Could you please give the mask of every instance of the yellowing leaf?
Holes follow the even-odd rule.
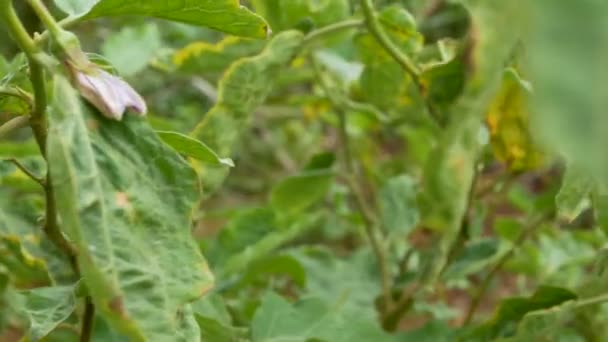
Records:
[[[529,86],[525,81],[521,80],[515,70],[510,69],[505,72],[501,88],[488,109],[486,120],[490,133],[492,148],[497,159],[506,163],[513,170],[520,171],[537,168],[542,162],[542,155],[534,144],[529,128],[529,114],[527,106],[527,95],[530,91]]]

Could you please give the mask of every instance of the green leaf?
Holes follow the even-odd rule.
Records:
[[[259,55],[242,59],[231,65],[220,82],[218,100],[214,106],[192,132],[191,136],[205,142],[220,155],[232,155],[234,146],[248,127],[252,112],[263,103],[271,92],[280,73],[294,57],[299,50],[304,35],[296,31],[288,31],[277,35],[273,38]],[[214,174],[210,170],[206,170],[206,176],[203,180],[206,191],[213,192],[222,183],[227,173],[224,169]]]
[[[348,0],[322,0],[318,1],[300,0],[291,0],[287,1],[277,0],[252,0],[255,10],[268,20],[274,30],[278,32],[288,29],[301,28],[322,27],[327,25],[347,18],[350,13],[350,6]]]
[[[575,219],[586,209],[591,205],[590,196],[592,191],[596,187],[593,179],[583,172],[570,165],[567,168],[563,178],[562,185],[555,199],[559,216],[571,222]]]
[[[109,16],[132,15],[150,16],[200,26],[204,26],[231,34],[255,38],[266,38],[269,28],[262,18],[240,5],[238,0],[190,0],[174,1],[152,0],[133,0],[129,1],[119,0],[55,0],[58,7],[70,15],[90,19]]]
[[[493,318],[489,321],[472,331],[471,337],[475,337],[475,341],[480,340],[485,341],[500,337],[508,336],[513,334],[518,324],[527,313],[538,310],[550,308],[561,304],[568,301],[575,300],[578,296],[569,290],[557,287],[547,286],[540,286],[531,297],[526,298],[516,297],[503,300]]]
[[[252,342],[285,342],[289,341],[298,342],[306,342],[315,339],[334,342],[366,342],[373,341],[378,342],[391,341],[392,337],[384,332],[374,320],[369,320],[356,315],[342,315],[338,309],[328,306],[325,301],[313,298],[303,300],[292,305],[279,296],[273,293],[268,293],[263,299],[261,305],[256,311],[252,324]]]
[[[608,99],[604,91],[608,86],[608,79],[604,63],[607,55],[608,33],[608,25],[604,15],[608,9],[608,3],[603,1],[589,0],[556,3],[548,0],[529,2],[531,7],[526,7],[531,13],[531,24],[528,44],[526,46],[526,54],[529,58],[527,68],[530,72],[534,90],[532,101],[535,114],[532,118],[537,137],[554,151],[562,155],[575,166],[589,173],[603,183],[608,179],[608,158],[604,147],[608,142],[608,118],[605,114]]]
[[[157,133],[164,142],[181,154],[203,162],[210,165],[234,167],[234,162],[229,158],[221,158],[210,148],[202,142],[177,132],[157,131]]]
[[[494,258],[499,255],[499,241],[495,239],[488,239],[479,240],[466,245],[462,251],[457,255],[452,263],[448,267],[443,275],[444,279],[454,279],[461,278],[481,270],[496,259]]]
[[[15,301],[16,311],[27,318],[29,325],[27,334],[30,340],[37,341],[46,336],[69,317],[75,309],[76,305],[76,301],[74,293],[75,286],[56,286],[52,287],[37,288],[32,290],[17,292]]]
[[[213,278],[191,235],[191,214],[199,199],[197,175],[182,158],[162,143],[145,121],[130,115],[118,122],[84,112],[78,96],[66,79],[57,76],[54,81],[53,97],[49,109],[48,157],[57,207],[61,220],[61,226],[74,244],[83,279],[99,313],[115,328],[135,341],[181,341],[200,333],[187,304],[205,293],[212,287]]]
[[[333,252],[327,249],[310,247],[298,249],[289,252],[301,265],[306,273],[306,293],[324,300],[329,306],[339,306],[343,312],[356,313],[360,317],[367,317],[373,320],[376,316],[375,299],[381,292],[379,279],[380,275],[377,270],[375,261],[370,250],[363,249],[348,257],[340,258]]]
[[[216,294],[212,294],[193,303],[193,310],[198,324],[201,330],[201,341],[228,342],[240,341],[246,338],[247,329],[234,327],[229,313],[221,296]]]
[[[414,180],[409,175],[401,175],[388,180],[381,190],[379,196],[379,203],[382,220],[384,228],[392,234],[397,234],[400,236],[407,236],[415,227],[418,222],[419,216],[417,208],[417,187]]]
[[[278,230],[276,219],[274,211],[269,208],[254,208],[242,212],[236,215],[221,231],[210,247],[209,256],[212,264],[219,263],[255,244],[268,235]]]
[[[205,41],[195,42],[191,43],[179,50],[175,52],[172,59],[174,64],[178,67],[178,71],[187,74],[197,74],[206,75],[210,74],[214,76],[223,72],[233,63],[239,59],[257,54],[263,49],[265,42],[257,40],[246,39],[230,36],[214,44]]]
[[[271,205],[282,213],[293,214],[301,211],[313,204],[323,199],[329,190],[334,178],[334,173],[329,170],[315,170],[313,171],[306,171],[278,182],[273,188],[270,197]]]
[[[144,69],[148,63],[161,47],[162,43],[158,26],[152,23],[131,27],[125,27],[118,32],[114,33],[107,38],[101,48],[103,54],[117,71],[121,76],[130,76],[135,74]]]

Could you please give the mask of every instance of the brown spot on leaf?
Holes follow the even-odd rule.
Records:
[[[123,192],[117,192],[115,196],[117,206],[120,208],[124,209],[130,207],[130,202],[127,193]]]
[[[122,296],[117,296],[113,298],[109,302],[108,306],[110,310],[120,315],[120,316],[124,316],[125,315],[124,302]]]

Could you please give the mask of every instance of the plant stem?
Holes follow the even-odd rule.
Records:
[[[95,307],[90,296],[85,298],[85,309],[82,321],[82,325],[79,342],[89,342],[91,339],[94,323]]]
[[[29,35],[18,17],[10,0],[0,0],[0,16],[7,22],[7,27],[14,39],[27,56],[29,67],[30,79],[34,93],[34,105],[29,122],[38,145],[42,156],[46,159],[47,123],[46,111],[47,107],[47,99],[44,70],[34,57],[38,52],[35,42]],[[66,255],[76,275],[81,275],[76,259],[76,253],[73,247],[60,230],[57,219],[57,210],[52,183],[50,179],[50,174],[48,170],[44,181],[45,199],[46,203],[45,214],[45,220],[43,231],[49,240]],[[81,341],[90,341],[90,328],[92,317],[85,317],[83,328],[89,329],[89,332],[83,331],[85,339],[81,336]],[[90,312],[89,316],[94,315],[89,307],[85,312]],[[92,305],[89,298],[86,306]],[[29,3],[37,3],[35,0]]]
[[[548,216],[546,215],[541,215],[537,218],[531,219],[529,224],[524,227],[513,243],[513,245],[495,264],[483,280],[476,294],[473,298],[470,306],[466,314],[463,326],[470,324],[478,307],[485,295],[493,278],[497,275],[507,261],[514,255],[516,251]]]
[[[8,87],[0,86],[0,96],[8,96],[16,98],[21,100],[25,102],[31,107],[33,107],[33,99],[31,95],[25,91],[17,87]]]
[[[381,239],[377,236],[377,232],[383,234],[375,216],[374,211],[368,204],[361,187],[357,179],[357,174],[355,164],[355,160],[352,155],[349,136],[347,130],[347,123],[346,112],[342,106],[341,101],[337,100],[332,91],[330,86],[325,79],[313,55],[311,59],[315,73],[323,90],[337,112],[339,123],[338,131],[341,148],[339,150],[345,170],[345,180],[355,200],[355,204],[363,219],[365,232],[376,258],[381,276],[381,281],[384,310],[388,310],[392,305],[391,284],[391,279],[386,252]]]
[[[63,30],[59,23],[55,19],[48,10],[47,8],[41,0],[26,0],[32,8],[36,14],[49,31],[51,35],[58,35]]]
[[[421,71],[409,57],[403,53],[392,41],[381,25],[374,7],[372,0],[361,0],[361,5],[365,19],[365,22],[371,34],[381,46],[406,72],[411,78],[424,100],[425,106],[429,114],[438,125],[444,126],[445,122],[437,111],[435,107],[425,96],[426,88],[420,77]]]
[[[28,169],[16,159],[13,158],[5,160],[13,164],[21,171],[30,178],[39,184],[44,188],[45,186],[45,180],[40,178]]]
[[[338,32],[342,30],[355,28],[360,27],[365,24],[363,20],[355,19],[350,19],[339,22],[331,24],[319,29],[312,31],[304,38],[303,43],[305,45],[310,43],[316,40],[331,34]]]
[[[14,118],[6,122],[2,125],[0,127],[0,139],[3,138],[14,131],[15,131],[28,125],[29,121],[29,120],[28,116],[22,115]]]

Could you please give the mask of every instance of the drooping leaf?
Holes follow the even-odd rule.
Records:
[[[272,190],[270,199],[272,206],[281,212],[292,214],[298,212],[319,201],[326,195],[334,179],[334,175],[332,171],[326,170],[316,170],[312,171],[306,171],[287,178],[277,183]]]
[[[235,145],[248,125],[252,112],[263,103],[272,90],[277,76],[292,59],[299,49],[303,35],[295,31],[288,31],[277,35],[270,41],[264,50],[257,56],[240,59],[229,68],[220,82],[217,102],[193,131],[191,135],[207,144],[220,155],[231,156]],[[222,182],[226,175],[226,170],[215,171],[211,169],[205,169],[204,185],[210,193]]]
[[[16,312],[27,318],[29,325],[27,334],[30,340],[37,341],[49,334],[53,330],[70,316],[76,307],[76,300],[74,292],[75,286],[56,286],[54,287],[44,287],[15,293],[17,297],[14,302]]]
[[[152,23],[133,27],[126,27],[107,38],[102,46],[102,53],[117,71],[122,76],[131,76],[144,69],[160,47],[162,43],[158,26]]]
[[[396,177],[389,179],[381,190],[379,196],[379,205],[384,227],[390,234],[398,234],[398,236],[407,236],[418,222],[419,216],[416,200],[417,190],[415,182],[412,178],[407,175],[401,175]]]
[[[82,276],[97,309],[112,326],[136,341],[152,340],[181,341],[200,334],[187,304],[211,289],[213,279],[205,261],[191,237],[190,226],[191,213],[199,197],[196,174],[183,159],[160,141],[152,129],[141,119],[128,115],[121,123],[85,112],[75,91],[64,78],[57,76],[54,80],[53,98],[49,110],[50,127],[47,152],[58,211],[64,229],[76,249]]]
[[[195,159],[210,165],[234,167],[234,162],[229,158],[221,158],[210,148],[202,142],[177,132],[156,131],[157,133],[162,140],[181,154]]]
[[[239,0],[190,0],[174,1],[152,0],[134,0],[130,1],[118,0],[55,0],[57,6],[70,15],[90,19],[109,16],[132,15],[139,15],[155,17],[169,20],[207,27],[228,33],[247,37],[260,38],[266,37],[269,29],[263,19],[239,4]]]
[[[258,342],[283,341],[304,342],[317,339],[322,341],[343,342],[375,341],[380,342],[391,341],[392,337],[383,331],[375,321],[355,315],[342,314],[339,309],[333,308],[323,301],[315,298],[306,299],[292,305],[281,297],[273,293],[269,293],[262,299],[262,304],[256,311],[252,324],[252,342]]]

